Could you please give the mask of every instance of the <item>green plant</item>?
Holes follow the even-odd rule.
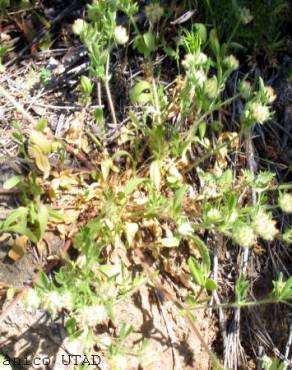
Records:
[[[205,11],[207,23],[212,24],[219,34],[219,39],[229,39],[229,47],[240,49],[253,49],[270,53],[281,49],[285,46],[285,42],[281,27],[287,18],[289,3],[285,0],[278,0],[274,1],[266,0],[263,1],[259,0],[254,1],[250,0],[235,0],[231,1],[205,0],[199,4]]]
[[[39,73],[40,75],[40,80],[43,85],[45,86],[49,83],[50,79],[52,76],[52,72],[48,69],[43,67],[43,69],[42,67]]]
[[[262,360],[262,365],[264,370],[286,370],[288,366],[286,363],[276,358],[272,358],[265,355]]]
[[[166,13],[157,2],[152,2],[145,10],[148,22],[141,32],[136,23],[137,3],[129,0],[109,1],[100,0],[88,5],[85,19],[75,20],[73,30],[88,50],[90,65],[89,75],[80,77],[80,102],[86,106],[91,103],[95,84],[99,106],[94,112],[102,140],[106,138],[108,118],[102,107],[101,84],[105,87],[112,123],[117,124],[116,112],[110,89],[110,62],[112,53],[118,45],[138,51],[144,63],[143,75],[134,81],[129,95],[130,101],[124,124],[116,128],[118,149],[114,144],[105,146],[93,134],[89,135],[99,149],[93,159],[95,170],[90,173],[76,175],[71,172],[53,174],[49,157],[64,147],[50,136],[44,119],[31,131],[27,144],[19,126],[14,135],[21,155],[31,166],[31,174],[25,179],[13,177],[5,184],[5,188],[17,187],[22,193],[22,206],[10,215],[1,225],[0,231],[23,234],[37,244],[44,234],[49,218],[59,218],[58,214],[45,205],[43,193],[53,200],[69,189],[75,196],[73,204],[77,212],[74,222],[86,219],[72,240],[77,258],[64,257],[64,264],[50,280],[44,273],[34,290],[29,290],[26,303],[29,308],[42,306],[55,317],[64,312],[68,338],[86,353],[91,353],[96,346],[107,353],[107,360],[113,368],[126,368],[128,356],[142,356],[144,346],[139,350],[129,349],[124,342],[131,336],[133,328],[123,323],[115,326],[113,335],[105,335],[101,328],[114,320],[117,308],[152,277],[145,271],[136,275],[126,266],[124,254],[147,250],[158,263],[165,249],[171,249],[188,265],[190,285],[187,300],[188,306],[184,311],[193,323],[195,310],[206,306],[212,292],[218,288],[218,282],[211,277],[212,266],[208,247],[204,240],[206,235],[220,235],[226,239],[231,247],[235,244],[243,248],[252,248],[259,242],[272,242],[276,237],[290,243],[292,239],[290,228],[282,236],[274,218],[275,205],[270,205],[269,196],[280,191],[279,207],[287,213],[292,213],[292,203],[288,185],[281,187],[274,184],[274,175],[266,170],[255,173],[249,170],[236,171],[229,168],[229,164],[254,125],[266,123],[272,115],[271,105],[275,99],[274,91],[260,78],[256,81],[245,79],[238,81],[236,94],[228,99],[227,85],[239,65],[239,61],[230,51],[243,23],[252,22],[251,17],[247,10],[241,9],[241,14],[225,43],[220,43],[220,33],[215,23],[210,31],[204,23],[196,23],[188,29],[179,28],[177,40],[169,46],[167,38],[157,28]],[[285,281],[281,276],[274,283],[274,290],[268,297],[254,302],[248,302],[248,283],[241,273],[235,286],[235,302],[214,306],[223,308],[252,306],[257,304],[286,303],[291,300],[291,278]],[[167,50],[175,60],[181,73],[172,83],[171,88],[162,81],[161,68],[151,65],[160,49]],[[242,99],[243,111],[231,132],[226,129],[235,99]],[[125,13],[130,21],[127,28],[116,23],[119,12]],[[43,84],[49,80],[47,70],[42,70]],[[212,12],[213,2],[207,1],[208,11]],[[256,194],[256,201],[251,205],[251,193]],[[94,209],[94,216],[86,216]],[[182,245],[186,253],[181,256]]]
[[[11,177],[4,184],[4,189],[10,189],[16,187],[21,191],[21,198],[23,205],[10,213],[6,220],[0,223],[0,233],[6,232],[22,234],[29,238],[32,242],[37,243],[41,241],[46,230],[49,219],[62,219],[62,215],[57,212],[50,209],[40,201],[40,196],[42,192],[41,186],[36,181],[36,177],[33,173],[25,180],[18,176]]]

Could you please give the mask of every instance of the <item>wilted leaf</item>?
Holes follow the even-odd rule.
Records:
[[[129,245],[131,245],[135,236],[139,229],[139,227],[137,223],[126,223],[125,226],[125,231],[127,240]]]
[[[65,224],[71,224],[77,221],[78,217],[79,217],[80,211],[78,210],[73,209],[69,209],[64,212],[64,216],[63,216]]]
[[[43,240],[39,240],[41,241],[37,241],[39,242],[36,244],[39,255],[42,256],[45,249],[46,249],[46,245],[44,241]]]
[[[47,138],[42,132],[34,130],[31,134],[30,137],[29,141],[31,146],[36,146],[40,149],[42,153],[47,154],[49,154],[52,150],[52,141],[48,139]]]
[[[108,159],[104,161],[101,164],[101,168],[102,176],[105,182],[107,180],[110,170],[110,169],[112,165],[113,164],[111,159]]]
[[[32,156],[35,159],[38,169],[43,172],[44,176],[44,178],[47,178],[49,176],[50,170],[50,165],[49,161],[47,157],[37,145],[32,145],[29,147],[29,151]]]
[[[20,259],[27,253],[27,249],[28,237],[23,235],[22,235],[18,237],[17,237],[13,246],[8,253],[9,258],[10,258],[14,261],[16,261]]]

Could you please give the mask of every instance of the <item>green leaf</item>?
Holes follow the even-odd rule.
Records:
[[[235,288],[236,298],[237,303],[243,303],[246,299],[248,292],[249,287],[249,283],[247,282],[243,273],[241,272],[236,282]]]
[[[21,224],[26,226],[27,222],[27,218],[28,210],[26,207],[20,207],[14,211],[10,213],[6,220],[4,221],[3,226],[4,229],[8,228],[14,224],[16,222],[18,222],[18,224]]]
[[[38,219],[39,229],[37,234],[38,240],[38,241],[41,240],[46,230],[47,225],[49,216],[47,207],[44,205],[40,205],[38,212]]]
[[[46,289],[44,290],[50,290],[51,285],[47,276],[43,271],[41,271],[39,277],[40,275],[40,284],[39,282],[38,286],[40,285],[44,288]]]
[[[286,301],[291,300],[292,296],[292,277],[285,281],[283,279],[283,275],[281,272],[277,281],[273,281],[273,287],[274,285],[273,291],[273,295],[277,300],[282,301]]]
[[[230,48],[233,49],[243,51],[247,50],[246,49],[246,47],[239,43],[235,42],[231,42],[230,44]]]
[[[73,335],[76,331],[76,320],[74,318],[70,318],[70,319],[66,321],[65,327],[67,332],[69,336]]]
[[[86,95],[91,95],[93,89],[93,85],[91,81],[87,76],[83,75],[80,80],[80,84],[82,92],[83,93]]]
[[[43,132],[46,127],[47,127],[48,121],[47,119],[43,118],[39,120],[35,128],[36,131]]]
[[[183,205],[184,196],[185,196],[187,190],[187,186],[185,185],[183,186],[181,186],[175,193],[173,201],[173,210],[175,214],[178,214],[180,212]]]
[[[229,189],[231,185],[233,180],[232,171],[230,169],[226,169],[228,170],[224,171],[218,179],[217,181],[218,185],[222,188],[223,191],[225,191]]]
[[[134,41],[134,48],[137,49],[139,53],[143,54],[146,58],[151,56],[151,54],[155,51],[156,47],[156,39],[154,33],[150,32],[146,32],[145,34],[137,36]]]
[[[205,287],[208,291],[212,291],[211,292],[216,290],[217,288],[217,283],[212,279],[207,279],[206,284],[205,282]]]
[[[118,336],[120,340],[122,340],[126,339],[129,334],[133,331],[133,327],[132,326],[127,324],[124,322],[122,322],[120,332],[119,330],[119,334]]]
[[[207,125],[205,121],[204,121],[200,123],[198,128],[199,130],[199,135],[201,140],[205,137]]]
[[[199,250],[202,257],[203,262],[204,272],[205,276],[208,276],[210,271],[211,266],[211,262],[209,254],[208,248],[206,245],[198,236],[194,235],[190,235],[189,237],[194,241]]]
[[[55,219],[58,220],[64,220],[64,215],[63,215],[59,212],[50,208],[48,208],[48,214],[49,218]]]
[[[103,109],[98,107],[99,108],[96,108],[94,112],[94,116],[96,120],[97,123],[100,124],[104,122],[104,118]]]
[[[238,198],[236,194],[232,193],[228,195],[227,202],[229,211],[231,211],[235,209],[237,205],[238,201]]]
[[[195,281],[199,286],[204,287],[205,285],[205,279],[204,274],[201,269],[201,267],[194,257],[193,258],[192,256],[188,258],[188,266],[193,277]]]
[[[16,225],[11,226],[5,230],[8,232],[17,233],[21,235],[23,235],[30,239],[33,243],[37,243],[38,241],[38,240],[31,230],[24,226],[25,225],[18,224]]]
[[[5,189],[10,189],[14,187],[19,184],[19,182],[23,179],[19,176],[14,176],[10,178],[4,182],[3,187]]]
[[[148,32],[143,35],[143,37],[144,41],[149,53],[155,51],[156,45],[156,39],[154,33],[150,32]]]
[[[195,23],[193,26],[194,31],[198,34],[202,44],[204,44],[206,42],[207,38],[207,31],[206,26],[202,23]]]
[[[133,178],[135,179],[131,179],[127,184],[124,189],[125,195],[130,195],[136,188],[138,186],[148,180],[146,179],[148,178]]]
[[[209,38],[211,47],[214,53],[218,58],[220,54],[220,47],[218,38],[217,33],[215,29],[213,29],[210,31]]]
[[[144,80],[139,80],[141,81],[137,82],[130,92],[130,99],[133,104],[146,104],[150,102],[152,102],[153,98],[152,93],[152,86],[148,81]]]

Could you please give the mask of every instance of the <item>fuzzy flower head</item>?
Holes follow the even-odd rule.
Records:
[[[127,370],[128,368],[129,363],[128,362],[128,358],[124,355],[118,353],[112,356],[111,355],[110,361],[111,369],[114,370]]]
[[[246,24],[250,23],[253,19],[254,18],[249,9],[245,7],[244,7],[240,9],[240,19],[242,23],[246,25]]]
[[[73,303],[72,296],[70,292],[60,293],[56,291],[52,291],[45,294],[43,302],[44,306],[47,310],[53,314],[55,314],[63,309],[68,309],[68,310],[72,309],[73,305]]]
[[[210,99],[214,99],[217,97],[218,93],[218,82],[216,76],[213,76],[213,77],[207,80],[204,86],[205,93]]]
[[[199,52],[201,53],[196,54],[196,61],[197,65],[202,65],[206,63],[208,59],[207,55],[205,53]]]
[[[178,228],[178,233],[183,236],[187,236],[193,234],[194,230],[192,226],[187,222],[180,224]]]
[[[187,53],[189,54],[186,54],[183,61],[182,60],[182,64],[186,70],[190,69],[194,64],[195,63],[195,59],[193,54],[191,53]]]
[[[145,10],[146,12],[146,14],[149,20],[152,24],[158,23],[164,13],[164,9],[157,3],[151,3],[150,5],[146,6]]]
[[[235,242],[240,246],[244,248],[252,247],[255,243],[256,241],[256,237],[253,228],[250,226],[242,223],[238,223],[233,229],[232,231],[232,235]]]
[[[275,226],[276,222],[275,221],[271,219],[270,215],[261,210],[259,210],[255,216],[253,222],[253,226],[256,233],[266,241],[273,241],[278,232],[277,228]]]
[[[186,70],[190,70],[198,66],[202,65],[206,63],[208,59],[207,55],[201,52],[197,53],[194,53],[196,54],[190,53],[186,54],[182,64]]]
[[[257,123],[262,124],[267,121],[270,117],[270,112],[269,107],[258,102],[252,102],[248,104],[244,113],[244,115],[245,119],[249,122]]]
[[[194,74],[193,72],[192,76],[194,79],[197,85],[197,86],[202,87],[207,79],[207,77],[203,70],[201,69],[194,71]]]
[[[241,80],[239,84],[239,92],[242,98],[246,100],[250,99],[250,98],[252,94],[252,87],[250,82],[245,80]]]
[[[127,43],[129,39],[126,28],[122,26],[116,26],[114,32],[114,38],[116,43],[120,45],[123,45]]]
[[[292,229],[289,229],[285,230],[285,231],[282,236],[284,242],[288,244],[292,244]]]
[[[222,214],[220,210],[216,208],[212,208],[209,210],[208,211],[206,216],[207,222],[214,223],[218,222],[222,220]]]
[[[108,315],[106,310],[104,306],[100,304],[95,304],[97,305],[87,306],[81,307],[78,311],[77,315],[80,323],[82,326],[86,326],[92,328],[93,328],[100,323],[104,321],[108,318]]]
[[[278,200],[279,207],[286,213],[292,213],[292,194],[286,193],[282,195],[281,195]]]
[[[226,67],[231,71],[234,71],[239,68],[239,62],[234,55],[230,55],[226,57],[225,57],[223,62]]]
[[[72,30],[74,34],[79,36],[80,35],[84,32],[87,26],[87,22],[82,19],[76,19],[72,26]]]
[[[41,301],[37,293],[34,289],[30,288],[30,290],[29,288],[25,297],[24,302],[25,307],[29,310],[33,310],[37,309],[40,305]]]

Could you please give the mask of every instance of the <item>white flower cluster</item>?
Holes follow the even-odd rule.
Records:
[[[276,222],[272,219],[271,215],[260,209],[256,213],[253,218],[252,224],[248,225],[243,223],[236,223],[232,231],[233,238],[237,244],[244,248],[251,247],[256,243],[257,237],[261,237],[263,239],[267,241],[271,241],[275,238],[279,231],[276,227]]]
[[[149,20],[152,24],[158,23],[164,13],[164,9],[157,3],[152,3],[147,6],[146,5],[145,11],[147,16]]]
[[[272,241],[278,233],[278,229],[276,227],[276,222],[272,219],[270,215],[262,210],[259,210],[255,216],[253,220],[253,226],[256,233],[265,240],[268,241]]]
[[[215,99],[218,95],[220,87],[216,75],[208,78],[208,73],[211,62],[205,53],[198,51],[199,52],[190,53],[186,54],[182,64],[186,70],[188,79],[192,87],[190,90],[190,100],[196,93],[198,88],[201,94],[202,91],[206,97],[210,99]],[[239,63],[237,59],[233,55],[229,55],[224,58],[223,63],[227,70],[227,74],[230,74],[239,67]]]
[[[78,322],[81,326],[86,327],[94,328],[95,326],[104,321],[108,318],[108,315],[106,310],[104,306],[100,304],[95,304],[97,305],[88,306],[84,306],[78,309],[77,314]]]
[[[56,291],[52,291],[44,294],[43,299],[43,304],[44,308],[54,315],[55,314],[63,309],[71,310],[73,307],[73,301],[71,293],[69,292],[60,293]]]
[[[126,28],[122,26],[116,26],[114,32],[114,39],[117,44],[122,45],[126,44],[128,42],[129,38]]]
[[[72,29],[73,33],[79,36],[80,35],[85,31],[88,25],[87,22],[82,19],[76,19],[72,26]]]
[[[208,59],[207,55],[201,52],[197,53],[193,53],[195,54],[190,53],[186,54],[186,55],[182,63],[185,69],[189,71],[196,68],[197,66],[201,66],[206,63]]]
[[[259,102],[251,102],[247,104],[244,114],[246,120],[252,122],[262,124],[266,122],[270,117],[270,112],[269,107]]]
[[[256,237],[253,228],[250,226],[242,223],[238,223],[233,229],[233,238],[236,243],[240,246],[244,248],[246,248],[250,247],[254,245],[256,241]]]
[[[285,193],[279,197],[278,204],[279,202],[279,207],[286,213],[292,213],[292,195],[288,193]]]
[[[215,223],[221,221],[223,219],[222,214],[220,210],[216,208],[212,208],[207,212],[206,216],[206,220],[211,223]]]
[[[223,63],[230,71],[234,71],[239,68],[239,62],[234,55],[230,55],[226,57],[225,57],[223,61]]]
[[[273,89],[269,86],[265,86],[263,81],[260,77],[259,82],[259,90],[256,92],[254,92],[250,83],[244,80],[239,83],[239,92],[243,99],[247,100],[243,116],[243,123],[247,128],[256,123],[263,124],[270,119],[271,115],[270,109],[270,105],[275,101],[276,95]]]
[[[127,370],[128,368],[129,362],[128,364],[128,359],[125,355],[118,353],[116,354],[111,356],[110,361],[111,369],[114,370]]]

